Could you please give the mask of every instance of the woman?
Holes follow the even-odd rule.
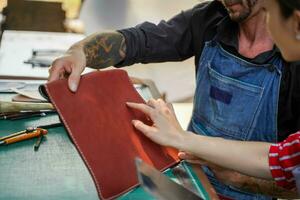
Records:
[[[127,103],[130,108],[137,109],[148,115],[154,121],[154,126],[148,126],[137,120],[133,120],[133,125],[153,141],[162,145],[173,147],[192,154],[205,160],[226,168],[235,170],[248,175],[266,179],[270,179],[274,178],[278,185],[290,189],[295,187],[295,182],[293,177],[292,170],[300,164],[300,132],[292,135],[282,143],[278,144],[273,144],[258,142],[250,142],[232,141],[219,138],[213,138],[189,133],[181,128],[172,109],[163,100],[150,100],[147,105],[143,104]],[[266,0],[265,7],[267,13],[268,24],[270,32],[275,42],[282,52],[284,58],[288,61],[295,61],[300,60],[300,0]],[[186,158],[186,154],[180,154],[180,158]]]

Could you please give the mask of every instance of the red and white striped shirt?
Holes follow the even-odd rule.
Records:
[[[272,144],[269,151],[269,162],[271,173],[274,179],[279,186],[289,189],[295,188],[296,187],[295,183],[295,179],[292,173],[292,172],[296,167],[300,167],[300,131],[288,137],[288,138],[281,143],[276,144]]]

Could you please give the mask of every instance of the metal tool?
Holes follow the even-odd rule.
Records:
[[[45,116],[49,114],[56,113],[56,111],[54,110],[41,110],[39,111],[24,111],[9,113],[0,113],[0,121],[1,119],[6,120],[14,120],[25,119],[38,116]]]
[[[181,164],[176,166],[173,169],[172,167],[172,172],[177,179],[178,179],[179,183],[188,189],[192,191],[197,194],[199,194],[198,193],[197,189],[196,189],[191,177],[190,176],[186,171],[186,169],[181,165],[182,163]]]
[[[3,137],[0,138],[0,146],[14,143],[25,140],[30,139],[35,137],[39,137],[38,138],[34,145],[34,151],[38,151],[39,148],[45,136],[48,132],[46,129],[59,127],[62,126],[62,123],[53,123],[55,124],[50,124],[42,125],[35,127],[29,127],[25,130],[14,133],[7,136]]]
[[[173,200],[183,200],[181,199],[190,200],[200,200],[204,198],[202,198],[190,190],[178,184],[170,179],[154,168],[144,162],[141,159],[137,158],[135,159],[137,169],[138,177],[140,183],[143,188],[157,199],[166,200],[172,199]]]
[[[36,127],[37,128],[46,129],[60,127],[64,124],[61,123],[55,123],[51,124],[43,125]],[[36,142],[34,146],[34,151],[38,151],[39,148],[41,144],[45,137],[44,135],[41,135]]]
[[[0,81],[0,93],[6,93],[10,92],[8,93],[14,92],[10,89],[13,88],[19,88],[17,89],[24,88],[26,84],[27,83],[21,82],[8,81],[0,80]]]
[[[40,135],[42,136],[39,136],[37,141],[36,142],[34,146],[34,151],[38,151],[39,148],[41,144],[44,137],[44,135]]]
[[[66,51],[61,50],[49,49],[39,49],[37,50],[33,50],[32,53],[32,57],[25,61],[23,62],[26,64],[31,64],[33,68],[36,67],[49,67],[52,63],[54,59],[62,55]]]
[[[59,123],[48,124],[42,125],[37,126],[36,128],[40,128],[45,129],[54,128],[63,126],[63,124],[59,122]]]

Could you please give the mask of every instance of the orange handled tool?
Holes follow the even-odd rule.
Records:
[[[25,140],[37,137],[40,137],[45,135],[49,132],[47,130],[39,128],[37,128],[29,132],[25,132],[17,135],[12,135],[12,137],[7,137],[3,140],[0,140],[0,146],[2,145],[6,145],[14,143]]]

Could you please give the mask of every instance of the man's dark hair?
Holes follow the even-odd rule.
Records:
[[[294,10],[300,10],[300,0],[277,0],[279,4],[282,14],[285,18],[287,18],[291,16],[293,14]]]

